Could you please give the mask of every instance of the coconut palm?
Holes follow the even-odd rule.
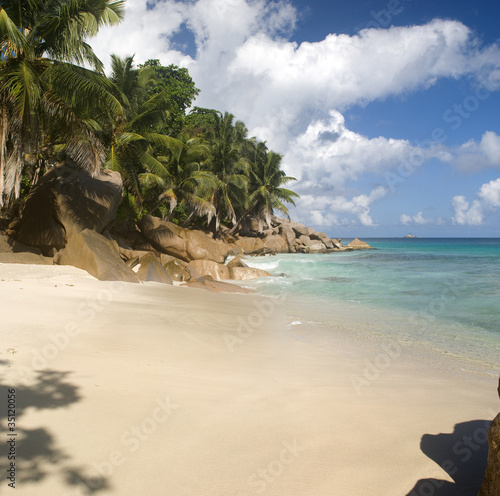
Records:
[[[105,167],[120,172],[123,178],[126,190],[134,195],[141,202],[141,184],[138,175],[148,172],[162,176],[164,172],[164,165],[158,160],[155,148],[170,147],[170,138],[150,131],[168,115],[169,102],[165,90],[149,98],[144,88],[152,75],[147,69],[139,71],[133,67],[133,56],[122,58],[112,55],[112,74],[110,79],[116,86],[116,95],[123,103],[125,114],[116,118],[109,116],[103,138],[107,151]]]
[[[230,230],[230,234],[236,231],[246,217],[250,215],[259,217],[270,227],[272,214],[277,210],[288,216],[288,209],[284,203],[295,205],[294,201],[299,195],[283,186],[296,179],[285,174],[281,167],[282,155],[268,150],[265,142],[259,142],[253,138],[245,142],[245,154],[250,164],[249,173],[249,193],[247,199],[246,208],[242,213],[236,225]]]
[[[214,122],[213,131],[209,134],[209,138],[211,150],[210,169],[217,178],[217,183],[212,200],[216,210],[215,229],[218,230],[221,219],[227,219],[233,226],[237,221],[237,211],[245,207],[248,182],[248,174],[249,162],[242,152],[246,137],[247,131],[244,125],[241,121],[234,122],[234,116],[226,111],[224,114],[218,113],[214,114]]]
[[[208,144],[204,141],[197,138],[191,138],[182,134],[179,139],[168,138],[169,142],[164,156],[159,157],[164,166],[163,170],[157,169],[155,173],[146,173],[140,175],[144,198],[152,203],[151,212],[164,205],[168,205],[168,212],[167,216],[169,220],[177,205],[184,205],[190,210],[187,221],[193,217],[206,218],[208,225],[216,213],[214,206],[209,200],[217,184],[217,179],[212,172],[205,169],[204,165],[210,153]]]
[[[42,148],[64,143],[66,156],[83,169],[91,173],[97,172],[102,164],[104,150],[95,132],[99,127],[97,118],[106,110],[118,114],[122,111],[120,103],[111,92],[112,86],[102,72],[102,64],[85,40],[96,34],[100,27],[117,23],[123,18],[123,0],[3,0],[0,9],[0,206],[18,197],[22,171],[26,154],[44,158]],[[44,166],[42,159],[38,166]]]

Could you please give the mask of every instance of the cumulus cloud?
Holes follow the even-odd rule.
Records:
[[[452,207],[454,210],[453,223],[461,225],[482,225],[484,222],[485,215],[494,211],[500,206],[500,177],[482,185],[477,194],[477,198],[470,203],[465,196],[461,195],[455,196],[452,200]]]
[[[456,149],[451,149],[446,161],[456,165],[460,170],[468,172],[476,172],[488,168],[500,168],[500,136],[492,131],[486,131],[483,135],[480,141],[470,140]]]
[[[432,218],[424,218],[422,211],[419,211],[416,215],[412,216],[407,214],[402,214],[400,218],[401,223],[405,225],[410,225],[412,224],[421,225],[436,224],[441,225],[445,222],[440,218],[436,219]]]
[[[327,118],[311,122],[305,131],[292,140],[284,161],[287,172],[300,180],[299,189],[304,193],[321,190],[333,193],[335,188],[343,188],[347,181],[356,180],[365,173],[371,173],[381,175],[390,170],[403,164],[407,167],[416,167],[428,159],[441,154],[434,148],[426,149],[413,145],[407,140],[379,137],[371,139],[347,129],[343,115],[339,111],[331,110]]]
[[[283,162],[286,171],[300,179],[299,192],[306,197],[319,187],[323,196],[339,195],[339,203],[350,205],[350,213],[366,226],[376,224],[363,204],[363,197],[372,198],[373,191],[365,195],[348,194],[344,188],[347,182],[356,180],[366,173],[383,174],[412,157],[418,157],[417,167],[430,158],[454,161],[462,168],[483,167],[498,163],[498,136],[494,133],[486,133],[480,143],[470,142],[455,150],[416,147],[408,141],[382,136],[370,139],[347,129],[341,112],[353,106],[428,88],[443,78],[460,78],[465,76],[487,82],[489,90],[500,89],[500,44],[482,46],[469,28],[457,21],[437,19],[420,26],[363,29],[356,35],[330,34],[320,41],[297,43],[291,40],[299,14],[288,0],[193,0],[188,2],[171,0],[126,0],[126,19],[120,26],[102,30],[90,43],[102,59],[108,63],[110,53],[125,55],[135,54],[136,64],[151,58],[159,58],[164,65],[172,63],[187,67],[201,92],[195,105],[230,111],[247,124],[250,134],[267,141],[270,147],[285,154]],[[304,216],[314,215],[322,224],[343,222],[345,211],[330,201],[325,207],[304,211]],[[193,49],[188,51],[175,41],[180,37],[191,37]],[[301,202],[297,211],[300,215],[307,202]]]
[[[349,198],[343,195],[332,196],[322,195],[302,195],[298,203],[300,221],[312,224],[316,226],[345,226],[353,223],[353,218],[362,225],[366,227],[375,227],[378,225],[371,216],[371,204],[385,197],[387,193],[387,189],[381,186],[374,188],[368,195],[362,194]]]

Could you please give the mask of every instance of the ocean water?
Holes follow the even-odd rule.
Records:
[[[375,249],[327,254],[294,254],[249,258],[248,265],[266,270],[274,277],[260,279],[249,284],[261,294],[278,297],[289,302],[289,326],[306,323],[334,331],[365,333],[366,338],[380,336],[454,356],[468,362],[470,367],[498,373],[500,366],[500,239],[449,239],[426,238],[408,239],[398,238],[384,239],[365,239]]]

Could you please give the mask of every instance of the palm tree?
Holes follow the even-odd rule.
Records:
[[[251,165],[249,172],[250,181],[247,207],[240,217],[238,223],[229,231],[229,235],[237,230],[245,218],[250,215],[256,216],[265,221],[269,228],[271,224],[271,217],[276,209],[288,216],[288,210],[284,202],[289,203],[295,206],[294,199],[300,196],[291,190],[281,187],[296,179],[287,175],[281,168],[282,155],[269,150],[264,142],[259,142],[253,138],[246,141],[245,152]]]
[[[145,173],[140,176],[144,197],[152,200],[153,204],[149,212],[153,212],[162,205],[169,205],[167,219],[169,219],[177,205],[186,205],[191,212],[185,222],[193,217],[206,218],[209,225],[216,212],[214,206],[209,200],[217,184],[217,178],[213,173],[205,169],[204,166],[210,151],[206,142],[197,138],[191,138],[182,134],[179,139],[169,138],[166,154],[159,158],[164,166],[163,170],[157,168],[156,173]]]
[[[123,178],[126,191],[132,193],[138,200],[142,202],[140,174],[146,172],[157,173],[161,176],[164,172],[164,166],[158,158],[154,148],[169,147],[170,139],[163,135],[151,132],[168,114],[168,100],[165,90],[148,98],[145,87],[151,76],[151,72],[146,69],[139,71],[133,67],[133,55],[122,59],[116,56],[112,56],[112,74],[110,79],[115,85],[117,91],[116,95],[123,103],[125,114],[116,118],[109,116],[103,138],[107,151],[104,167],[120,172]]]
[[[244,124],[240,121],[234,122],[234,116],[226,111],[224,114],[218,113],[214,114],[214,125],[212,133],[208,133],[211,149],[210,169],[217,179],[217,185],[214,191],[212,202],[216,208],[215,227],[218,231],[221,219],[227,219],[233,226],[237,220],[237,211],[245,207],[248,182],[248,172],[249,164],[247,158],[241,155],[247,132]]]
[[[123,0],[3,0],[0,9],[0,206],[19,197],[21,176],[26,154],[31,154],[39,160],[38,167],[43,167],[45,154],[40,152],[57,144],[64,143],[66,156],[83,169],[92,174],[97,172],[102,164],[104,150],[95,133],[99,128],[97,121],[104,108],[116,114],[122,113],[122,107],[112,92],[112,85],[104,76],[101,63],[85,40],[96,34],[101,26],[115,24],[123,18]],[[93,69],[83,68],[85,64]]]

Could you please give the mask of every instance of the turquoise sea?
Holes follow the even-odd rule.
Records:
[[[377,249],[327,254],[287,254],[248,259],[248,265],[266,270],[274,277],[260,279],[250,284],[261,294],[280,297],[290,303],[288,319],[290,326],[306,323],[336,332],[340,328],[349,333],[349,326],[371,338],[377,335],[448,354],[467,361],[472,368],[476,367],[497,374],[500,367],[500,238],[484,239],[390,238],[362,239]]]

